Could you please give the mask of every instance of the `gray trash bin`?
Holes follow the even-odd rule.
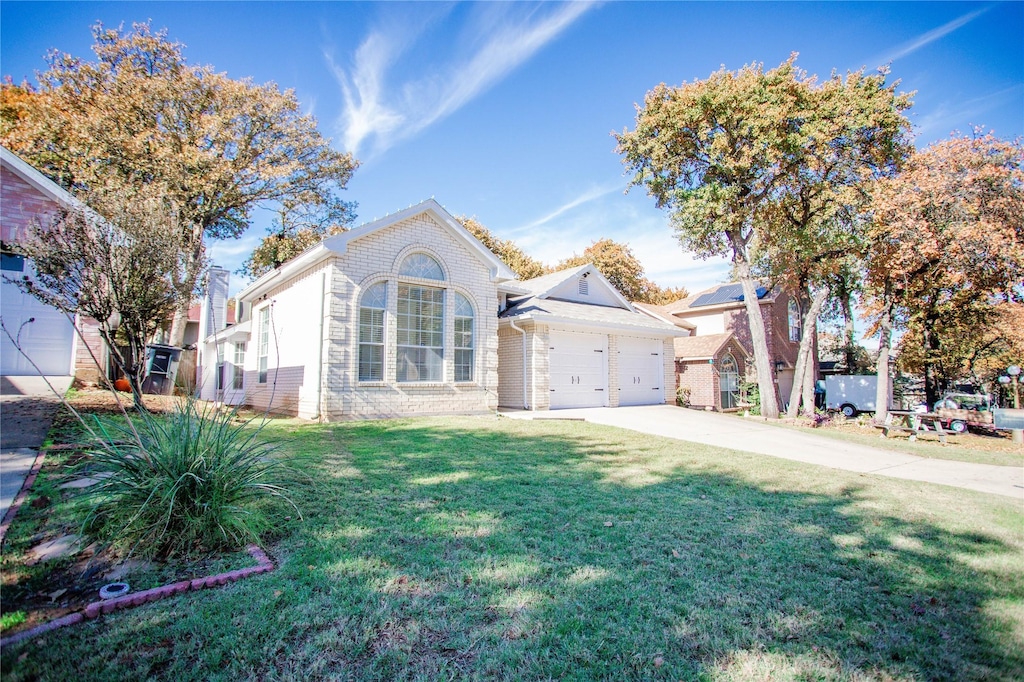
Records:
[[[148,394],[167,395],[172,394],[182,348],[159,344],[151,344],[147,349],[146,377],[142,385],[143,392]]]

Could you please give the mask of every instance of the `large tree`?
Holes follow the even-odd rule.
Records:
[[[130,383],[136,407],[143,410],[141,386],[145,368],[146,344],[181,295],[175,288],[186,265],[179,244],[182,237],[177,221],[177,209],[162,192],[142,193],[121,187],[107,189],[94,186],[88,191],[80,191],[79,196],[89,203],[61,209],[51,223],[31,225],[26,241],[12,246],[32,260],[36,277],[14,280],[22,289],[39,300],[68,314],[95,319],[114,362]],[[15,337],[17,330],[7,330]]]
[[[942,140],[914,155],[900,175],[880,181],[874,193],[873,214],[867,265],[867,303],[884,336],[893,328],[906,330],[900,346],[914,358],[924,375],[928,403],[933,404],[946,384],[965,369],[962,361],[949,358],[973,354],[970,350],[949,351],[964,344],[965,334],[974,340],[968,343],[979,348],[985,335],[997,329],[1007,304],[1024,299],[1024,149],[1019,141],[1008,141],[979,133]]]
[[[558,270],[590,263],[594,265],[611,284],[628,300],[636,302],[662,305],[684,298],[688,295],[684,288],[663,288],[647,278],[643,266],[628,245],[606,238],[595,241],[580,254],[575,254],[559,263],[554,269]]]
[[[902,112],[911,105],[907,96],[896,93],[895,84],[886,85],[885,72],[867,76],[863,70],[842,76],[834,74],[822,84],[795,67],[795,55],[775,69],[765,71],[761,65],[748,65],[735,72],[722,69],[707,79],[672,87],[662,84],[647,93],[643,107],[637,106],[636,130],[617,133],[618,149],[633,176],[631,185],[644,185],[659,207],[666,208],[681,245],[701,257],[729,256],[742,284],[764,416],[778,417],[775,383],[752,265],[751,247],[786,241],[811,243],[813,231],[822,230],[829,215],[847,200],[851,187],[868,180],[876,170],[897,162],[905,154],[907,122]]]
[[[6,83],[2,88],[1,142],[69,189],[120,185],[126,188],[161,187],[176,207],[186,265],[176,289],[195,290],[203,268],[206,240],[236,238],[248,227],[252,209],[259,204],[286,202],[323,208],[325,213],[350,222],[354,205],[338,199],[357,164],[350,154],[336,151],[318,131],[314,118],[302,114],[296,96],[272,83],[258,85],[247,79],[235,80],[208,67],[187,64],[180,44],[168,40],[164,31],[152,32],[148,24],[135,24],[130,32],[94,25],[93,62],[54,51],[47,56],[48,70],[40,75],[38,87]],[[171,343],[181,344],[190,299],[185,295],[177,302]]]

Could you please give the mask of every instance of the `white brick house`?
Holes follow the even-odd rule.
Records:
[[[517,282],[514,273],[433,199],[328,239],[251,284],[236,297],[238,324],[205,338],[199,382],[201,398],[327,420],[437,414],[483,413],[504,406],[521,408],[523,366],[543,373],[550,364],[546,351],[517,364],[513,356],[522,345],[511,329],[517,319],[546,344],[552,329],[596,332],[614,352],[618,335],[608,335],[609,327],[636,333],[669,346],[678,328],[637,313],[593,268],[584,275],[594,282],[593,299],[576,305],[552,298],[548,303],[587,308],[588,314],[573,313],[571,321],[558,321],[521,305],[538,297],[536,281]],[[671,353],[665,359],[656,402],[672,394]],[[616,359],[602,365],[607,392],[618,388],[618,381],[608,382],[609,371],[618,371]],[[548,377],[534,374],[526,379],[531,388],[550,390]],[[553,403],[548,396],[527,405],[532,409],[546,409]],[[615,311],[630,317],[602,321],[602,315],[616,315]],[[618,405],[618,396],[604,404]]]

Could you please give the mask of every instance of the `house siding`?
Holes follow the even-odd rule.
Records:
[[[287,281],[274,289],[262,300],[254,303],[252,311],[253,331],[246,353],[244,387],[247,403],[257,410],[313,418],[318,416],[319,368],[317,362],[320,352],[320,328],[321,292],[325,276],[329,280],[331,267],[326,263]],[[267,378],[265,384],[258,381],[259,346],[258,339],[258,324],[262,310],[270,308],[270,324],[271,330],[268,349]],[[328,363],[331,349],[324,344],[324,358]]]

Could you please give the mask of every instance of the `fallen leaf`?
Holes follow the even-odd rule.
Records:
[[[672,552],[672,556],[675,558],[680,558],[681,556],[679,552],[677,550],[673,549]]]
[[[656,668],[661,668],[664,664],[664,658],[661,656],[657,656],[653,659],[653,663]]]
[[[48,594],[48,595],[52,603],[60,597],[65,594],[68,590],[65,588],[63,588]]]
[[[613,526],[613,522],[609,521],[604,522],[604,524],[605,527],[611,527]]]
[[[274,593],[273,592],[275,598],[278,598],[282,596],[283,592],[280,590],[275,590]]]

